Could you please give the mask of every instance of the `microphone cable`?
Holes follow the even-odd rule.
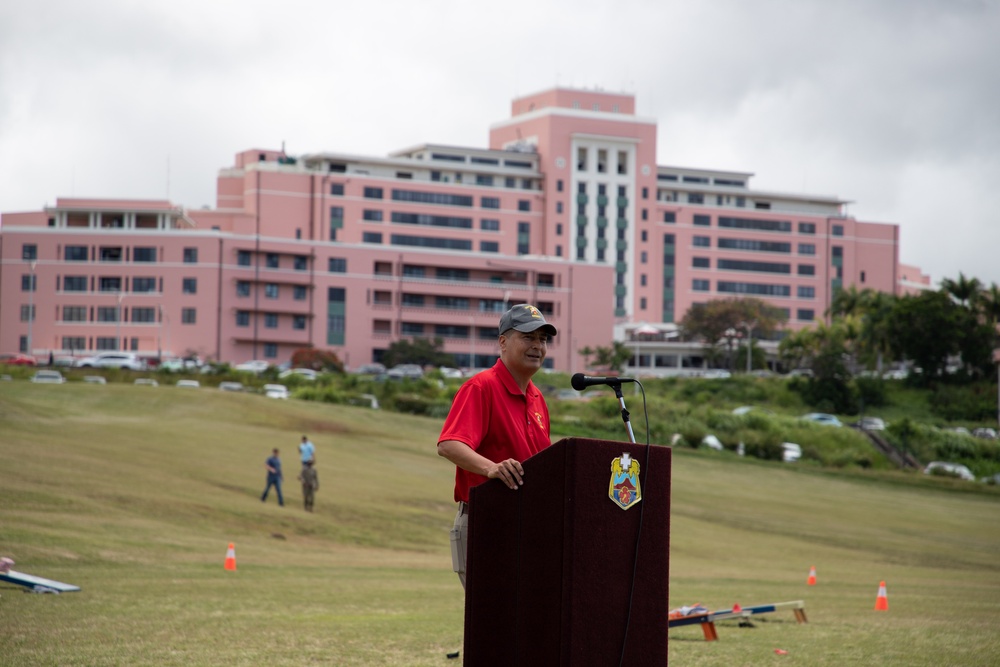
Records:
[[[640,502],[640,509],[638,525],[636,532],[636,539],[633,562],[633,567],[630,588],[628,598],[628,605],[625,629],[620,656],[619,667],[624,665],[626,647],[630,624],[637,576],[637,570],[639,559],[639,548],[642,532],[645,504]],[[646,454],[643,466],[645,470],[646,482],[648,486],[650,477],[649,462],[651,446],[647,405],[644,387],[639,380],[634,379],[641,391],[643,399],[643,412],[646,425]]]

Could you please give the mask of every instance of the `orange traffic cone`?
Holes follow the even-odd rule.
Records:
[[[880,583],[876,601],[874,609],[877,610],[888,611],[888,605],[886,587],[885,581],[881,581]]]
[[[233,543],[229,543],[224,564],[225,570],[230,570],[234,571],[237,569],[234,544]]]
[[[815,566],[811,566],[810,569],[807,581],[807,585],[811,586],[816,585],[816,571]]]

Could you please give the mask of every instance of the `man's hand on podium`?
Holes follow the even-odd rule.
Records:
[[[523,484],[523,468],[520,462],[512,458],[496,463],[489,466],[486,476],[491,479],[500,479],[511,489],[516,490],[519,486]]]

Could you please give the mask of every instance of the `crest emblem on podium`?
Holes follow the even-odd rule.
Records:
[[[633,460],[628,453],[623,453],[621,457],[613,459],[611,466],[612,472],[609,487],[609,498],[622,509],[626,511],[641,500],[641,492],[639,478],[639,471],[640,467],[637,461]]]

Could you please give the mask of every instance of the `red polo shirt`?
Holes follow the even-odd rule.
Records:
[[[541,393],[530,380],[523,394],[503,362],[499,359],[492,368],[479,373],[465,382],[456,395],[438,441],[456,440],[464,443],[489,460],[496,462],[511,458],[521,462],[551,445],[548,409]],[[468,501],[470,488],[487,481],[486,477],[458,468],[456,469],[455,501]]]

